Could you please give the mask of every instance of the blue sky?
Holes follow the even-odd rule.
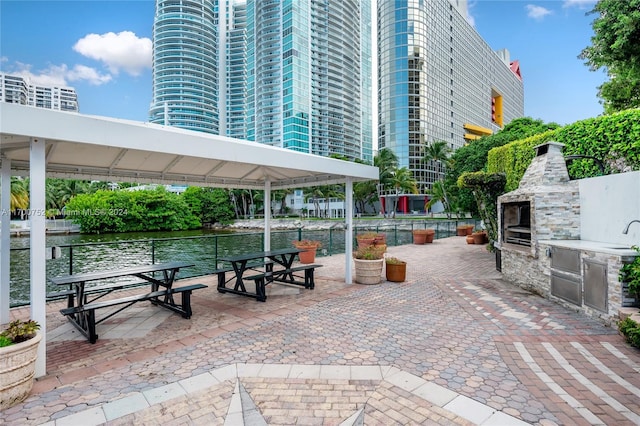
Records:
[[[146,121],[151,97],[151,37],[154,9],[154,0],[127,1],[111,0],[58,1],[0,0],[0,67],[1,71],[28,75],[41,82],[67,85],[77,89],[81,113]],[[469,0],[470,20],[480,34],[494,50],[508,48],[512,60],[519,60],[525,85],[525,115],[551,122],[565,124],[601,114],[602,108],[597,97],[597,87],[607,79],[603,71],[592,72],[577,57],[582,49],[590,44],[594,15],[584,16],[595,5],[595,0]]]

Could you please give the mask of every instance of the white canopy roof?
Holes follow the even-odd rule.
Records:
[[[352,182],[378,179],[378,168],[370,166],[267,146],[251,142],[170,127],[44,109],[0,102],[0,176],[2,180],[0,199],[1,222],[0,233],[0,322],[7,322],[9,317],[9,223],[8,218],[10,186],[5,184],[12,174],[30,175],[30,241],[31,316],[46,331],[45,217],[40,212],[45,212],[45,176],[75,179],[193,185],[232,188],[263,189],[268,200],[272,189],[302,187],[346,182],[345,281],[351,284],[352,216]],[[46,373],[46,335],[39,344],[36,366],[36,378]],[[265,250],[270,246],[270,210],[265,209]]]
[[[0,154],[11,160],[11,167],[15,174],[29,174],[29,144],[32,137],[46,140],[46,172],[48,177],[111,181],[181,184],[235,188],[264,189],[264,181],[270,181],[272,189],[301,187],[345,182],[348,176],[354,181],[378,179],[378,171],[375,167],[278,148],[252,142],[153,124],[49,110],[21,105],[2,103],[0,107]]]

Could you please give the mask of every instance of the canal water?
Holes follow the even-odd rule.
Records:
[[[96,235],[75,234],[63,235],[48,235],[46,241],[46,247],[60,247],[60,258],[46,260],[46,270],[47,278],[74,273],[113,269],[137,265],[175,261],[187,261],[196,265],[180,271],[179,278],[184,278],[209,274],[220,266],[217,260],[219,256],[262,250],[264,240],[262,231],[216,231],[199,230],[193,231],[127,233]],[[15,306],[28,304],[30,297],[30,270],[29,237],[11,237],[10,290],[10,305]],[[319,251],[318,256],[344,251],[344,231],[330,230],[308,231],[289,230],[285,231],[272,231],[271,236],[271,248],[292,247],[292,241],[302,238],[320,240],[324,247]],[[63,290],[47,282],[47,292]]]
[[[75,273],[114,269],[137,265],[175,261],[188,261],[196,266],[180,270],[179,279],[210,274],[214,270],[223,266],[217,259],[222,256],[262,250],[264,239],[262,230],[248,231],[229,231],[197,230],[190,231],[126,233],[95,235],[82,234],[48,235],[46,241],[46,247],[60,247],[61,257],[46,260],[46,274],[48,278]],[[28,304],[30,299],[30,268],[29,237],[11,237],[10,282],[10,305],[15,306]],[[323,229],[301,229],[271,230],[271,245],[273,249],[291,247],[294,240],[309,239],[321,241],[323,247],[317,252],[318,257],[345,252],[344,230],[340,228]],[[373,230],[386,233],[388,246],[408,244],[412,242],[411,229],[429,227],[436,229],[436,239],[455,235],[457,221],[424,222],[420,223],[416,221],[410,225],[372,226],[354,227],[354,232]],[[47,280],[47,293],[65,289],[57,288]]]

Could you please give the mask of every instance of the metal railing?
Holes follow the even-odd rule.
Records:
[[[196,266],[180,271],[180,278],[187,278],[208,275],[214,270],[226,266],[218,261],[219,257],[261,250],[264,245],[264,234],[261,230],[254,232],[236,232],[208,235],[109,241],[58,245],[61,249],[61,257],[54,259],[46,260],[46,270],[48,278],[62,275],[146,264],[173,261],[188,261]],[[471,219],[465,220],[402,221],[402,223],[389,225],[354,226],[353,247],[357,247],[355,238],[358,233],[369,232],[385,233],[388,246],[412,244],[412,230],[431,228],[436,229],[435,238],[443,238],[456,235],[456,229],[459,224],[476,222]],[[340,223],[328,229],[313,230],[300,228],[288,230],[275,230],[271,232],[271,245],[273,249],[290,247],[294,240],[310,239],[320,241],[322,245],[316,256],[330,256],[337,253],[345,253],[345,237],[344,224]],[[11,249],[10,294],[11,306],[29,304],[29,247]],[[47,282],[47,292],[56,291],[53,285]]]

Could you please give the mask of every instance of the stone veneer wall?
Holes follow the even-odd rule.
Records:
[[[622,260],[620,256],[588,250],[580,250],[580,260],[581,268],[584,268],[584,260],[602,263],[607,265],[608,299],[607,312],[603,312],[586,305],[578,306],[572,303],[551,295],[551,258],[545,254],[553,245],[540,243],[537,246],[535,255],[530,255],[528,250],[524,252],[520,250],[502,250],[502,269],[503,277],[510,282],[558,303],[570,309],[583,312],[593,318],[601,319],[607,325],[613,324],[617,319],[619,310],[623,305],[623,299],[622,286],[618,279]],[[568,274],[563,272],[564,276]]]
[[[538,192],[533,194],[531,207],[533,212],[532,219],[532,238],[537,243],[538,240],[565,240],[580,239],[580,210],[579,189],[577,181],[565,183],[561,188],[555,187],[548,187],[545,192]]]
[[[538,250],[537,245],[530,248],[525,246],[516,248],[507,248],[503,246],[501,250],[501,263],[502,275],[506,280],[523,288],[547,298],[550,296],[550,259],[543,256],[538,256]]]

